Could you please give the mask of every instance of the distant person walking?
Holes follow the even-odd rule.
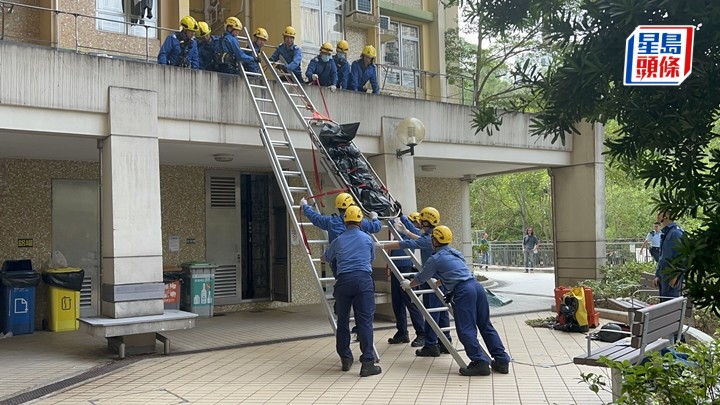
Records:
[[[653,230],[647,234],[642,246],[641,245],[640,254],[642,255],[643,250],[647,248],[650,244],[649,252],[655,262],[659,261],[660,254],[661,234],[660,228],[661,222],[655,222],[654,225]]]
[[[489,260],[489,243],[488,238],[489,236],[485,231],[482,236],[482,238],[480,242],[480,249],[482,256],[481,267],[480,265],[481,269],[483,264],[486,270],[488,270]]]
[[[661,302],[680,296],[682,287],[683,268],[677,268],[677,264],[672,262],[680,255],[678,248],[683,236],[683,230],[675,223],[671,213],[667,212],[661,212],[657,214],[657,219],[663,227],[662,232],[660,250],[660,254],[656,269],[655,277],[653,282],[654,286],[659,288],[659,294]]]
[[[522,245],[524,254],[525,270],[526,273],[530,272],[534,272],[535,258],[536,253],[537,255],[537,249],[539,242],[538,238],[534,235],[534,231],[532,227],[528,227],[524,236]]]

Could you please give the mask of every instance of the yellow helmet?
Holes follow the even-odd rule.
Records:
[[[361,55],[370,57],[371,58],[376,58],[376,49],[371,45],[366,45],[363,49]]]
[[[336,198],[335,202],[336,208],[341,209],[346,209],[349,207],[354,205],[354,200],[352,196],[348,193],[340,193]]]
[[[361,222],[363,218],[363,214],[360,208],[356,206],[349,206],[345,212],[344,217],[344,222],[346,223],[351,222],[355,222],[359,223]]]
[[[189,31],[197,32],[199,28],[198,23],[192,16],[186,16],[182,18],[180,22],[180,26],[184,29],[191,30]]]
[[[347,41],[345,40],[340,40],[337,44],[337,50],[343,52],[347,53],[349,50],[349,45]]]
[[[291,26],[287,26],[284,31],[283,34],[284,38],[286,36],[290,37],[295,38],[296,34],[296,30]]]
[[[253,35],[255,36],[253,37],[260,38],[266,40],[270,39],[269,38],[269,36],[267,32],[264,28],[257,28]]]
[[[199,30],[199,34],[201,37],[205,37],[211,34],[211,30],[209,26],[206,22],[200,21],[202,22],[198,22]]]
[[[421,220],[426,221],[433,226],[437,226],[440,222],[440,214],[438,210],[432,207],[424,207],[420,212],[420,216]]]
[[[323,43],[320,49],[320,52],[323,53],[331,54],[333,50],[332,45],[328,42],[324,42],[326,43]]]
[[[453,238],[451,230],[447,226],[441,225],[434,228],[432,234],[433,238],[437,240],[441,244],[447,244],[451,243]]]
[[[416,212],[412,212],[412,213],[408,215],[408,219],[411,221],[419,223],[421,219],[421,217],[420,213]]]
[[[230,27],[234,30],[242,30],[243,28],[242,24],[239,19],[233,16],[226,18],[225,23],[226,27]]]

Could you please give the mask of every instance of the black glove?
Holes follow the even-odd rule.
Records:
[[[278,64],[276,65],[279,70],[285,72],[287,72],[287,68],[286,65],[282,64]]]
[[[447,304],[453,304],[454,292],[455,291],[451,291],[444,295],[444,302]]]
[[[394,209],[397,213],[398,211],[399,216],[401,216],[403,215],[402,211],[402,207],[399,201],[396,201],[394,204]]]

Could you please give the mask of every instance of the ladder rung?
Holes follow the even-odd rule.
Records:
[[[260,111],[260,114],[265,115],[277,116],[280,115],[276,112],[268,112]]]
[[[268,88],[264,85],[259,85],[250,83],[249,86],[255,88],[261,88],[263,89]]]
[[[335,278],[333,277],[326,277],[322,278],[317,278],[322,282],[326,282],[324,283],[330,282],[334,282],[335,280]]]
[[[245,71],[245,74],[249,76],[255,76],[257,77],[262,75],[259,73],[247,71]]]
[[[263,98],[256,97],[255,100],[257,101],[268,102],[272,102],[272,100],[271,99]]]
[[[283,130],[284,128],[280,126],[274,126],[266,125],[265,127],[266,129],[279,130]],[[281,142],[279,141],[272,141],[275,142]],[[285,142],[286,144],[288,143],[286,142]]]
[[[313,120],[316,118],[311,116],[309,117],[303,117],[303,119],[308,121]]]
[[[295,104],[295,107],[301,109],[303,109],[308,108],[306,107],[308,106],[304,105]]]
[[[308,193],[308,189],[304,187],[299,187],[299,186],[297,187],[288,187],[288,189],[290,192],[299,193]]]
[[[295,157],[290,155],[277,155],[277,159],[280,160],[295,160]]]
[[[283,175],[287,176],[288,177],[301,177],[302,175],[302,173],[298,171],[283,171]]]
[[[441,331],[446,332],[450,332],[456,329],[455,328],[454,326],[448,326],[450,327],[446,327],[440,328]]]
[[[283,85],[286,86],[292,86],[297,87],[298,85],[292,82],[283,82]]]
[[[307,240],[307,243],[312,244],[326,244],[329,242],[326,240]]]
[[[409,259],[412,257],[408,255],[409,256],[390,256],[391,260],[404,260]]]
[[[404,277],[413,276],[417,274],[418,273],[411,272],[413,273],[402,273],[400,274]]]
[[[432,289],[425,289],[423,290],[412,290],[416,295],[431,294],[432,294],[436,291]]]
[[[320,258],[311,258],[310,260],[314,262],[320,262],[323,260]]]
[[[443,306],[442,307],[430,308],[426,308],[426,310],[430,313],[445,312],[449,310],[447,307]]]
[[[241,47],[240,49],[244,51],[251,51],[251,49],[247,47]]]

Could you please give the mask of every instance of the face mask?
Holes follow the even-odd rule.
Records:
[[[339,52],[337,53],[338,59],[343,60],[347,59],[346,58],[346,54],[344,53]]]
[[[320,55],[322,56],[320,57],[323,62],[328,62],[330,59],[331,58],[330,55],[328,55],[322,54],[324,55]]]

